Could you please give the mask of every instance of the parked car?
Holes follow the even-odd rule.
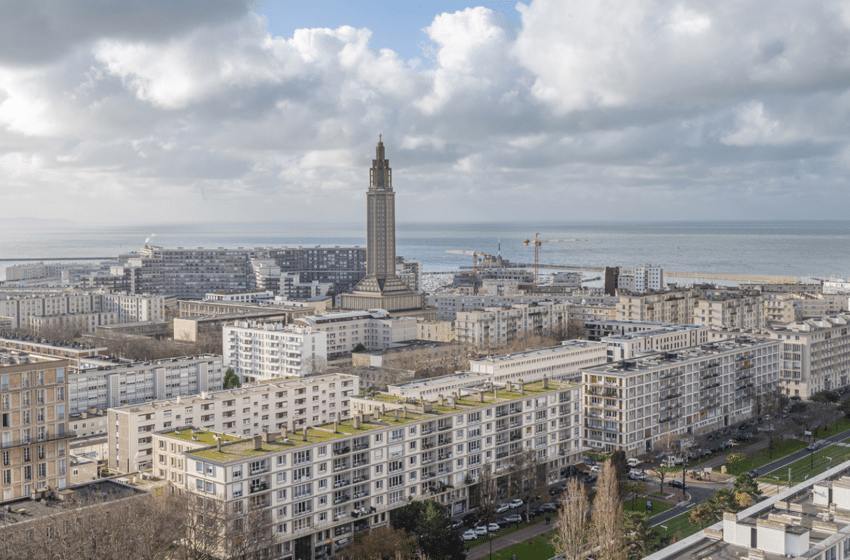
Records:
[[[474,531],[477,536],[485,536],[487,533],[487,526],[483,524],[482,525],[475,526]]]
[[[510,502],[509,507],[513,509],[513,508],[517,508],[522,506],[523,505],[523,501],[519,499],[515,499]]]
[[[750,478],[754,478],[752,479],[758,478],[759,474],[757,469],[754,469],[749,471],[748,470],[747,474]]]
[[[681,479],[675,478],[674,478],[667,484],[671,487],[676,488],[684,488],[684,484]]]
[[[501,504],[496,508],[496,513],[499,514],[507,512],[511,507],[509,504]]]
[[[557,508],[555,504],[551,503],[545,503],[540,506],[542,511],[547,512],[553,512],[557,511]]]
[[[628,474],[629,479],[636,480],[644,480],[646,479],[646,475],[640,471],[636,470],[631,470]]]
[[[506,523],[518,523],[522,522],[522,518],[520,515],[516,514],[512,514],[505,517],[504,519]]]
[[[452,528],[455,529],[461,528],[464,524],[465,523],[461,520],[456,520],[458,521],[454,521],[452,525]]]
[[[499,525],[496,523],[490,523],[487,528],[489,532],[494,533],[498,532],[500,529]]]
[[[470,541],[474,540],[479,537],[478,536],[474,530],[468,530],[462,534],[462,539],[465,541]]]
[[[627,459],[627,465],[630,467],[635,467],[641,463],[640,459],[634,458],[631,458]]]

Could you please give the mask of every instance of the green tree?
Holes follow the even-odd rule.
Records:
[[[746,457],[741,453],[732,453],[726,457],[728,463],[732,468],[733,473],[737,468],[739,464],[746,460]]]
[[[237,388],[241,387],[241,383],[237,375],[233,372],[232,368],[228,368],[225,373],[223,384],[223,389],[230,389]]]
[[[715,491],[712,496],[697,507],[692,509],[689,518],[691,522],[704,528],[720,520],[724,512],[736,512],[741,510],[735,498],[735,494],[733,490],[729,488],[723,488]]]
[[[850,418],[850,398],[841,401],[837,408],[847,417]]]
[[[832,391],[826,390],[822,390],[811,395],[810,400],[814,402],[825,403],[834,403],[838,402],[839,398],[838,394]]]
[[[652,544],[655,539],[655,536],[648,522],[648,517],[642,512],[625,511],[624,514],[624,533],[625,547],[628,560],[639,560],[649,555],[652,550]]]
[[[429,500],[411,502],[403,507],[392,511],[391,516],[391,522],[394,529],[401,529],[410,534],[418,536],[422,550],[426,556],[432,560],[464,560],[466,555],[464,549],[464,545],[459,534],[452,529],[450,520],[439,505]]]

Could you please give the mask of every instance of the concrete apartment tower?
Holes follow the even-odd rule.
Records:
[[[355,287],[350,294],[342,295],[341,307],[347,310],[374,309],[383,309],[391,312],[398,311],[420,309],[424,307],[424,294],[413,292],[403,280],[396,275],[395,232],[395,194],[392,187],[392,171],[385,156],[384,146],[380,138],[376,148],[376,159],[372,160],[372,166],[370,170],[370,184],[367,193],[367,268],[366,275]]]

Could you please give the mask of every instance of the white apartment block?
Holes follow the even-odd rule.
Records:
[[[444,321],[454,321],[458,313],[466,311],[482,311],[491,307],[499,307],[548,301],[562,301],[554,299],[550,296],[501,295],[470,295],[440,293],[426,296],[426,302],[429,307],[435,307],[437,311],[437,320]]]
[[[100,307],[103,312],[117,312],[117,322],[122,323],[160,321],[165,321],[165,300],[164,296],[147,294],[133,295],[122,293],[100,293]]]
[[[94,332],[98,326],[114,325],[119,323],[117,312],[96,312],[92,313],[80,313],[64,315],[38,316],[29,318],[27,325],[36,333],[43,333],[51,329],[70,327],[82,332]]]
[[[352,399],[354,418],[343,422],[323,424],[295,432],[267,433],[239,442],[212,439],[214,435],[190,430],[156,435],[155,464],[163,464],[163,476],[170,479],[173,472],[184,478],[183,491],[220,503],[229,512],[267,511],[273,527],[268,556],[276,558],[322,558],[336,554],[358,533],[389,524],[389,511],[404,506],[408,501],[430,499],[443,506],[451,516],[470,510],[470,486],[476,483],[484,468],[497,473],[509,469],[514,458],[523,451],[536,455],[543,483],[558,481],[568,465],[579,461],[581,450],[579,427],[581,412],[580,390],[577,385],[548,381],[509,387],[472,389],[449,403],[400,404],[397,398],[382,394]],[[182,468],[172,465],[172,446],[184,445]],[[212,443],[206,447],[193,449],[201,439]]]
[[[309,326],[285,326],[281,323],[261,323],[244,321],[223,327],[223,368],[231,368],[240,379],[247,382],[264,381],[287,377],[302,377],[315,373],[316,367],[327,362],[327,333],[316,330]]]
[[[240,438],[260,433],[264,430],[300,429],[336,420],[340,421],[349,417],[350,399],[359,393],[359,377],[341,374],[330,374],[300,379],[293,379],[247,386],[241,388],[210,393],[203,393],[199,396],[151,402],[141,405],[108,409],[108,468],[127,473],[153,468],[153,432],[190,425],[201,427],[205,430],[225,433]]]
[[[608,320],[613,320],[616,315],[616,303],[595,303],[584,301],[570,303],[568,319],[571,322],[577,322],[583,325],[589,322]]]
[[[588,340],[598,341],[607,336],[620,335],[645,331],[674,326],[672,323],[623,320],[616,319],[614,320],[607,320],[590,322],[585,324],[586,333]]]
[[[418,335],[417,319],[413,317],[390,318],[388,311],[380,310],[356,311],[336,312],[300,317],[294,320],[294,325],[309,326],[315,331],[327,333],[327,354],[333,356],[352,352],[357,346],[362,344],[366,350],[382,350],[404,341],[416,340]]]
[[[107,347],[97,347],[75,342],[49,341],[27,335],[11,334],[0,338],[0,350],[12,350],[42,357],[53,358],[63,358],[68,360],[72,368],[79,368],[80,360],[87,357],[93,357],[101,355],[105,355],[109,352]]]
[[[470,361],[470,370],[475,373],[488,375],[491,381],[497,383],[516,382],[521,379],[528,382],[540,380],[545,376],[551,379],[568,380],[580,377],[580,371],[585,368],[606,363],[606,344],[581,340],[567,340],[558,346],[479,359]]]
[[[806,400],[821,390],[832,390],[850,385],[850,324],[850,314],[845,313],[840,315],[791,323],[782,328],[778,328],[770,330],[770,339],[781,341],[781,392],[789,396],[798,396]]]
[[[779,379],[781,343],[775,340],[755,339],[741,337],[699,347],[657,354],[595,367],[583,371],[584,393],[585,445],[600,452],[624,451],[630,458],[650,452],[665,439],[704,433],[728,426],[757,414],[761,401],[775,393]]]
[[[617,282],[617,290],[625,292],[635,292],[635,278],[634,274],[622,274],[622,273],[618,275]]]
[[[143,403],[158,399],[166,399],[197,394],[207,391],[222,390],[224,377],[221,355],[202,355],[198,356],[161,359],[148,362],[128,362],[110,358],[81,358],[81,369],[71,371],[68,377],[70,413],[75,414],[95,408],[103,410],[110,408]]]
[[[275,293],[270,290],[246,290],[248,291],[225,292],[214,292],[208,293],[204,296],[203,301],[211,301],[245,303],[259,303],[274,299]]]
[[[529,335],[548,335],[566,327],[568,320],[570,304],[566,302],[557,302],[549,300],[525,304],[516,304],[509,307],[489,307],[482,311],[458,312],[455,324],[458,341],[472,344],[478,347],[498,347],[506,345],[518,337]]]
[[[760,292],[750,290],[734,291],[719,290],[705,292],[696,299],[693,311],[693,324],[702,325],[715,329],[756,330],[763,328],[765,316],[763,308],[762,296]]]
[[[664,279],[663,267],[649,264],[635,266],[634,273],[634,291],[641,293],[645,293],[651,291],[660,291],[665,289],[666,285]]]
[[[63,292],[33,293],[18,295],[5,295],[0,298],[0,316],[10,317],[13,321],[13,328],[24,328],[32,325],[33,320],[38,317],[63,316],[82,314],[92,314],[101,311],[100,298],[94,294],[77,291],[61,291]]]
[[[600,341],[607,346],[607,361],[611,362],[630,359],[649,352],[656,352],[673,351],[710,343],[710,330],[707,326],[689,325],[675,325],[646,330],[634,331],[624,334],[619,334],[602,337]]]

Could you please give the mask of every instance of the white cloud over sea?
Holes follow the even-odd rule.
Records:
[[[518,5],[519,23],[481,5],[450,13],[436,13],[422,33],[421,56],[405,60],[392,45],[375,44],[371,29],[350,27],[298,29],[289,36],[276,36],[251,2],[232,0],[125,1],[112,3],[34,0],[0,3],[0,217],[36,216],[114,222],[324,220],[361,220],[373,147],[382,132],[394,173],[399,220],[773,219],[844,218],[850,195],[850,9],[845,1],[806,2],[601,0],[593,2],[540,0]],[[373,29],[394,23],[376,16]]]

